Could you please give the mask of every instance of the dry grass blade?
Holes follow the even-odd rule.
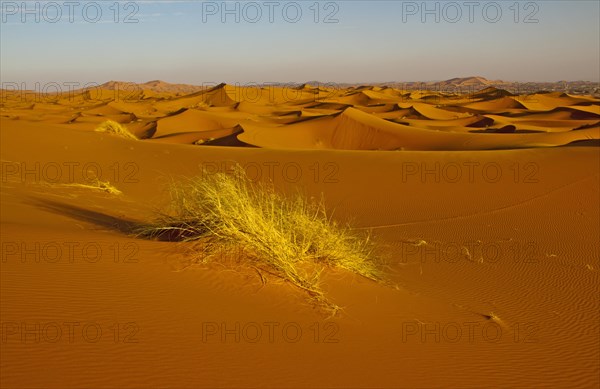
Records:
[[[138,140],[138,138],[133,134],[124,126],[117,122],[111,120],[107,120],[99,125],[94,131],[99,132],[107,133],[119,136],[125,138],[133,140]]]
[[[62,184],[62,186],[69,187],[73,187],[87,189],[102,191],[114,195],[120,195],[123,193],[107,181],[102,181],[97,178],[87,184],[74,183],[66,184]]]

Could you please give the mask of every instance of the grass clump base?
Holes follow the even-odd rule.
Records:
[[[94,131],[99,132],[107,133],[119,136],[127,139],[134,140],[138,140],[138,138],[133,134],[123,125],[115,121],[111,120],[107,120],[99,125]]]
[[[300,194],[290,197],[277,193],[272,185],[251,182],[241,167],[237,166],[231,173],[217,173],[189,179],[182,183],[171,185],[171,212],[161,215],[155,222],[139,231],[142,236],[174,241],[188,241],[205,240],[210,250],[228,250],[239,254],[243,250],[244,258],[239,258],[259,271],[263,280],[262,272],[276,276],[307,292],[320,305],[336,312],[339,308],[327,300],[320,286],[320,274],[327,267],[343,269],[376,281],[382,280],[382,274],[373,254],[374,246],[368,235],[358,235],[347,226],[339,224],[332,220],[326,212],[323,200],[309,200]],[[211,256],[201,256],[205,262]]]

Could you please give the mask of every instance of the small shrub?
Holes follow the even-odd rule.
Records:
[[[139,231],[142,236],[182,241],[193,241],[205,239],[211,243],[208,247],[223,249],[241,247],[251,265],[259,270],[279,277],[308,292],[312,298],[335,310],[339,308],[328,302],[319,285],[320,274],[325,267],[343,269],[376,281],[382,280],[382,274],[373,254],[374,246],[368,235],[358,235],[347,226],[339,225],[327,215],[323,201],[310,201],[300,195],[288,197],[276,192],[272,185],[250,182],[243,169],[237,166],[232,174],[220,173],[189,179],[185,182],[173,185],[171,189],[171,213],[162,215],[152,224]]]

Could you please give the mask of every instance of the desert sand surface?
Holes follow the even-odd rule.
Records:
[[[131,90],[114,83],[90,90],[44,95],[23,91],[2,91],[0,126],[2,177],[1,208],[1,303],[2,309],[1,386],[8,388],[287,387],[498,388],[592,388],[600,386],[600,315],[599,289],[600,247],[600,99],[558,92],[517,95],[492,87],[464,96],[423,90],[407,91],[384,86],[326,87],[313,86],[245,88],[223,84],[210,87],[173,86],[157,81]],[[237,162],[254,181],[272,182],[282,194],[300,190],[308,197],[323,197],[335,220],[372,233],[379,254],[388,258],[387,285],[339,270],[325,270],[322,289],[343,309],[334,316],[323,315],[296,287],[271,279],[264,285],[253,268],[190,264],[194,244],[141,239],[131,233],[131,225],[149,220],[170,201],[166,188],[171,181],[226,170]],[[121,123],[140,139],[134,140],[94,131],[106,119]],[[88,185],[96,179],[108,182],[120,192],[109,193]]]

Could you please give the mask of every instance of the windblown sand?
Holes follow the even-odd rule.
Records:
[[[536,387],[555,388],[600,386],[599,288],[600,100],[552,92],[518,96],[493,88],[462,96],[367,86],[340,90],[312,87],[251,89],[223,85],[194,92],[90,90],[62,96],[3,91],[0,125],[2,170],[1,387],[279,387]],[[253,269],[189,265],[193,244],[141,240],[129,234],[134,223],[149,220],[169,202],[167,187],[172,180],[224,170],[236,163],[241,164],[253,180],[272,181],[279,190],[291,193],[299,188],[308,196],[323,196],[335,219],[371,231],[380,251],[389,261],[388,276],[399,287],[395,289],[339,271],[325,271],[323,289],[344,311],[329,319],[305,301],[305,295],[289,285],[271,279],[265,286]],[[93,130],[106,119],[122,123],[141,140],[128,140]],[[123,193],[114,194],[72,184],[88,184],[94,179],[109,183]]]

